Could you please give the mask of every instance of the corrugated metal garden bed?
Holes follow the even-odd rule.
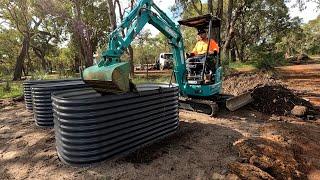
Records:
[[[75,81],[67,81],[51,83],[42,84],[34,85],[31,88],[32,95],[33,109],[34,116],[36,124],[37,125],[41,127],[53,127],[54,122],[53,121],[53,112],[51,96],[53,92],[58,92],[66,90],[84,88],[84,87],[88,87],[82,80],[79,80]]]
[[[165,137],[175,132],[179,124],[178,113],[178,87],[168,87],[168,85],[138,85],[139,93],[133,93],[118,95],[108,95],[102,96],[90,88],[85,88],[53,94],[54,122],[57,149],[60,159],[67,164],[78,165],[85,165],[125,155],[141,147]]]
[[[81,79],[63,79],[61,80],[30,80],[26,81],[23,83],[24,89],[24,97],[26,108],[27,110],[32,111],[33,109],[32,99],[31,90],[31,86],[39,84],[54,83],[64,82],[71,81],[78,81]]]

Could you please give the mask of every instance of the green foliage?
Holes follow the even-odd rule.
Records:
[[[11,89],[9,82],[10,81],[6,81],[6,84],[4,88],[4,92],[9,92]]]
[[[237,61],[235,62],[230,62],[228,65],[229,68],[234,69],[254,69],[255,67],[254,62],[243,62]]]
[[[151,64],[155,63],[161,53],[171,52],[170,47],[170,46],[166,37],[162,34],[158,34],[157,36],[153,37],[151,36],[151,32],[149,31],[142,31],[137,37],[133,43],[132,48],[133,46],[134,54],[134,63],[137,64]]]
[[[38,71],[33,72],[30,78],[32,80],[39,80],[50,79],[49,76],[50,78],[49,74],[42,70],[38,70]]]
[[[304,45],[303,43],[304,47],[305,52],[306,52],[313,55],[318,54],[320,54],[320,16],[318,16],[317,19],[311,21],[307,24],[302,27],[305,34],[306,35]]]
[[[281,51],[286,52],[290,57],[299,53],[306,53],[310,55],[320,54],[320,15],[317,19],[313,20],[306,24],[293,28],[284,36],[283,35],[281,42],[276,43],[276,47]]]
[[[15,63],[14,60],[18,55],[21,42],[20,41],[20,36],[17,32],[17,31],[10,29],[2,29],[0,28],[0,75],[0,79],[4,77],[5,76],[10,75],[14,68]]]
[[[148,78],[144,76],[135,76],[133,80],[133,83],[137,84],[154,83],[169,83],[170,81],[171,76],[159,76],[151,75],[153,76],[149,76]]]
[[[11,82],[7,81],[6,83],[0,83],[0,99],[12,98],[21,96],[23,93],[22,83],[20,82]]]
[[[272,50],[261,50],[260,48],[256,48],[258,49],[253,50],[252,55],[253,61],[255,61],[255,67],[261,70],[270,70],[274,69],[274,67],[283,65],[285,64],[284,53],[282,52],[276,52]]]

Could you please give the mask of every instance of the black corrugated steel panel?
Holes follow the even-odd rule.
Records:
[[[78,81],[81,79],[65,79],[61,80],[32,80],[24,81],[23,85],[24,87],[24,96],[26,108],[27,110],[32,111],[33,109],[32,101],[31,90],[31,86],[39,84],[54,83],[70,81]]]
[[[168,85],[138,85],[139,93],[130,93],[119,95],[108,95],[102,96],[90,88],[86,88],[56,93],[52,96],[54,113],[54,123],[57,149],[60,159],[67,164],[80,165],[93,163],[108,159],[125,155],[141,147],[165,137],[175,132],[179,124],[178,113],[178,87],[168,87]]]
[[[42,84],[34,85],[31,88],[32,93],[33,111],[35,119],[35,121],[38,126],[45,127],[52,127],[53,125],[53,116],[52,103],[51,96],[53,92],[57,92],[66,90],[82,88],[88,87],[87,86],[83,81],[79,80],[77,81],[68,81]]]

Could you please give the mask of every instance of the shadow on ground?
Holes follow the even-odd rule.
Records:
[[[36,126],[31,115],[24,110],[22,104],[18,107],[6,112],[1,111],[2,115],[0,123],[0,133],[1,137],[0,142],[1,147],[0,150],[0,179],[18,179],[33,178],[44,179],[48,177],[55,179],[94,178],[137,179],[177,179],[195,178],[200,177],[206,178],[217,177],[221,178],[226,176],[228,163],[237,161],[238,155],[233,143],[242,137],[241,133],[227,127],[213,124],[208,124],[190,120],[189,122],[181,121],[178,132],[154,144],[145,147],[125,157],[109,161],[105,161],[88,167],[73,167],[63,164],[58,158],[55,149],[54,133],[52,129],[43,129]]]

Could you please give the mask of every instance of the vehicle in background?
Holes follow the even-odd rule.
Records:
[[[158,62],[155,64],[158,64],[158,70],[170,69],[173,68],[173,54],[171,53],[161,53],[159,57]]]

